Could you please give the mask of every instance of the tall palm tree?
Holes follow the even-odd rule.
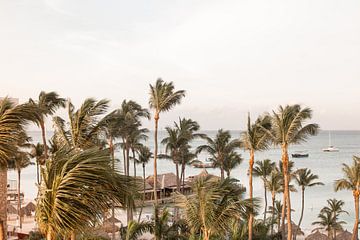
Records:
[[[35,119],[35,109],[27,104],[22,104],[15,106],[13,102],[9,98],[5,98],[0,101],[0,240],[4,240],[6,237],[6,228],[7,212],[7,173],[8,163],[11,158],[17,150],[17,142],[21,136],[24,131],[23,130],[24,125],[31,119]]]
[[[359,207],[360,185],[360,164],[358,160],[358,158],[354,157],[353,160],[353,164],[351,165],[343,164],[343,168],[342,169],[344,174],[344,178],[336,180],[335,183],[335,191],[344,190],[351,190],[353,194],[355,207],[355,221],[353,231],[352,240],[357,240],[358,238],[359,215]]]
[[[138,219],[138,222],[140,222],[141,216],[143,209],[145,199],[145,195],[146,181],[145,182],[146,175],[145,170],[145,166],[149,161],[152,157],[152,154],[149,148],[143,145],[137,149],[137,153],[138,157],[135,161],[138,163],[142,164],[143,174],[143,194],[141,207]]]
[[[243,200],[242,196],[245,190],[244,188],[236,184],[235,180],[227,178],[221,181],[207,177],[201,177],[196,179],[192,186],[193,192],[193,196],[186,196],[177,192],[175,198],[176,205],[183,209],[184,213],[184,218],[190,229],[191,233],[199,233],[203,240],[208,240],[213,237],[224,237],[231,227],[232,222],[243,214],[250,208],[250,204],[249,200]]]
[[[180,189],[180,182],[179,169],[179,165],[181,162],[182,152],[182,148],[187,145],[188,141],[188,140],[184,134],[176,128],[165,127],[167,128],[165,128],[167,135],[161,142],[165,147],[165,154],[161,154],[157,156],[160,158],[164,158],[171,159],[175,165],[176,172],[177,190],[179,193]]]
[[[77,151],[76,149],[68,150],[64,149],[60,150],[45,164],[43,180],[39,190],[39,195],[37,200],[36,219],[39,225],[41,232],[45,234],[48,240],[55,239],[56,235],[62,238],[68,238],[70,234],[73,240],[75,233],[85,233],[89,227],[102,220],[103,212],[111,208],[113,202],[117,205],[125,208],[137,190],[137,185],[135,180],[131,177],[120,175],[118,171],[112,168],[108,150],[98,150],[98,148],[92,148],[82,151]]]
[[[249,151],[250,155],[249,164],[249,172],[248,170],[249,178],[249,198],[253,200],[253,183],[252,185],[253,177],[253,167],[255,159],[255,152],[264,150],[268,148],[269,144],[269,139],[267,133],[267,131],[271,128],[271,124],[270,119],[267,115],[261,116],[251,125],[250,115],[249,113],[247,121],[247,126],[246,131],[242,133],[241,137],[241,141],[244,148]],[[248,240],[252,240],[253,234],[253,225],[254,215],[250,213],[248,224],[249,231]]]
[[[187,145],[188,143],[188,146],[184,146],[182,147],[181,156],[181,168],[180,181],[184,186],[185,179],[185,175],[186,165],[189,165],[196,156],[196,154],[192,153],[190,150],[190,143],[195,139],[205,137],[206,135],[198,132],[200,129],[200,125],[195,121],[191,119],[183,118],[179,118],[179,123],[175,122],[175,128],[179,130],[182,134],[188,140]]]
[[[117,111],[120,116],[120,121],[121,125],[118,130],[120,135],[122,139],[123,155],[124,159],[124,166],[125,174],[128,175],[130,174],[130,155],[131,145],[136,145],[136,141],[133,141],[138,137],[142,139],[143,134],[148,130],[146,129],[141,129],[141,119],[143,118],[150,119],[150,114],[148,110],[144,108],[139,104],[134,101],[130,100],[124,100],[121,105],[120,109]]]
[[[224,169],[227,174],[228,179],[229,179],[231,170],[232,170],[239,166],[243,161],[243,159],[240,154],[235,151],[231,151],[225,159],[226,159],[224,163]]]
[[[35,144],[32,145],[30,153],[31,158],[35,158],[36,160],[36,167],[37,183],[39,186],[40,182],[39,165],[43,165],[45,163],[45,159],[44,148],[43,144],[39,143]]]
[[[335,199],[329,199],[327,200],[328,206],[323,207],[321,210],[321,212],[331,212],[335,222],[335,225],[337,225],[338,216],[342,213],[344,213],[348,214],[348,212],[342,209],[345,204],[345,202],[341,200],[338,200],[334,198]],[[336,228],[332,229],[334,230],[333,237],[334,235],[334,240],[336,239]]]
[[[321,185],[325,185],[321,182],[316,181],[320,178],[316,175],[312,174],[310,169],[306,168],[301,168],[303,169],[298,169],[295,173],[295,179],[298,185],[301,189],[302,198],[301,205],[301,213],[297,228],[300,228],[303,217],[305,201],[305,188],[310,187]],[[297,234],[294,234],[294,240],[296,240],[296,238]],[[297,229],[295,229],[294,232],[297,232]]]
[[[67,101],[63,98],[60,98],[58,94],[55,92],[47,92],[41,91],[39,95],[37,100],[29,99],[29,103],[34,105],[37,109],[37,116],[33,121],[41,128],[43,144],[44,148],[44,156],[46,160],[48,157],[48,150],[46,138],[46,134],[45,123],[46,117],[51,116],[55,113],[57,109],[61,107],[65,107],[65,102]]]
[[[264,223],[266,219],[267,207],[267,186],[268,178],[275,168],[275,162],[273,162],[269,159],[266,159],[262,161],[256,161],[256,165],[253,171],[254,171],[254,176],[260,177],[262,179],[264,188]]]
[[[128,227],[122,227],[120,230],[120,239],[123,240],[136,240],[140,238],[144,233],[153,231],[152,230],[153,224],[150,222],[142,222],[130,221],[127,226]]]
[[[20,195],[21,191],[20,187],[21,187],[21,170],[33,164],[30,160],[30,157],[28,152],[22,151],[18,151],[11,160],[9,166],[10,168],[14,169],[17,173],[17,184],[18,182],[17,190],[17,199],[18,201],[17,205],[17,209],[19,221],[19,225],[20,229],[22,229],[22,225],[21,208],[21,197]]]
[[[282,178],[278,171],[275,170],[277,169],[273,169],[268,180],[266,182],[266,188],[271,192],[272,200],[272,205],[271,210],[270,210],[272,214],[271,221],[271,236],[273,233],[273,228],[276,212],[273,210],[277,209],[275,208],[276,200],[276,194],[282,192]],[[279,215],[281,218],[281,212],[280,210]],[[279,228],[280,223],[280,219],[278,225]]]
[[[333,233],[335,229],[339,229],[338,230],[342,229],[342,224],[346,224],[345,223],[344,221],[336,221],[336,219],[331,212],[325,211],[321,211],[318,215],[319,220],[312,223],[312,225],[316,225],[320,226],[316,228],[312,231],[315,231],[321,229],[322,229],[328,232],[328,235],[329,239],[333,239]]]
[[[318,125],[313,123],[304,125],[312,116],[312,110],[308,107],[303,108],[299,105],[296,104],[294,105],[279,106],[278,111],[273,111],[272,122],[272,126],[271,131],[267,131],[272,140],[274,144],[281,147],[283,168],[284,182],[284,194],[286,202],[285,202],[287,214],[286,213],[288,223],[291,223],[291,203],[289,189],[290,176],[288,170],[289,159],[288,152],[288,147],[292,144],[297,144],[302,142],[306,140],[309,136],[316,135],[318,131],[319,127]],[[287,224],[288,228],[288,232],[287,239],[291,240],[292,236],[292,224]]]
[[[209,137],[202,137],[206,140],[206,144],[198,146],[196,150],[196,153],[200,153],[204,151],[206,151],[212,157],[208,158],[213,162],[215,167],[219,167],[221,172],[221,178],[223,181],[224,177],[225,167],[225,163],[230,155],[230,153],[234,151],[240,147],[240,141],[237,139],[231,139],[231,136],[229,131],[224,131],[223,129],[219,129],[214,139],[212,139]]]
[[[149,102],[150,108],[154,110],[154,118],[155,122],[154,139],[155,144],[154,155],[154,197],[156,205],[157,203],[157,166],[158,144],[158,122],[160,117],[160,113],[168,111],[172,109],[176,105],[180,103],[182,98],[186,95],[184,90],[175,91],[174,83],[170,82],[165,82],[159,78],[154,85],[150,85],[150,97]]]
[[[99,118],[107,112],[109,101],[105,99],[98,101],[92,98],[87,98],[82,104],[80,108],[76,111],[73,104],[68,100],[68,113],[69,123],[67,127],[65,120],[57,116],[53,118],[55,129],[54,135],[54,139],[60,146],[60,147],[64,146],[68,148],[77,149],[85,149],[94,147],[98,147],[103,143],[99,136],[104,126],[107,122]]]

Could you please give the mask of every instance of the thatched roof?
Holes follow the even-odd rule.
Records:
[[[7,213],[12,214],[17,214],[17,210],[13,205],[9,204],[7,206]]]
[[[105,220],[104,223],[104,224],[107,223],[118,223],[122,222],[118,219],[112,216],[111,217]]]
[[[29,211],[34,212],[36,209],[36,205],[32,202],[30,202],[27,204],[25,205],[27,206],[23,207]]]
[[[113,224],[108,222],[106,223],[104,223],[102,227],[100,228],[107,233],[112,233],[113,228]],[[115,232],[118,232],[120,229],[120,227],[115,225],[114,228],[115,228]]]
[[[319,230],[316,231],[316,232],[309,235],[304,239],[306,240],[329,240],[328,236],[319,232]]]
[[[298,226],[294,223],[292,221],[292,232],[294,236],[295,234],[295,229],[296,231],[296,235],[304,235],[304,232],[300,229],[302,228],[298,228]],[[285,224],[285,233],[287,233],[287,224]]]
[[[351,240],[352,238],[352,233],[348,232],[350,231],[344,230],[346,231],[343,231],[338,234],[337,233],[336,239],[339,240]]]
[[[171,187],[175,187],[177,184],[177,179],[175,174],[173,173],[167,173],[163,174],[158,174],[157,177],[157,187],[161,189],[164,188]],[[146,181],[152,188],[154,184],[154,177],[153,175],[146,178]]]
[[[220,177],[212,174],[209,174],[207,170],[205,169],[203,169],[198,175],[190,176],[189,175],[189,180],[191,180],[192,181],[197,179],[201,177],[207,177],[220,179]]]

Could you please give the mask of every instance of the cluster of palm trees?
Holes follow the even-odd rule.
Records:
[[[48,239],[84,237],[105,220],[110,211],[113,218],[117,207],[127,209],[128,226],[121,229],[121,239],[136,239],[144,232],[150,232],[158,239],[275,239],[279,238],[291,240],[295,238],[303,220],[306,188],[322,184],[309,168],[294,170],[294,164],[289,160],[288,149],[290,145],[303,142],[310,136],[317,134],[319,128],[318,124],[308,123],[312,116],[312,109],[294,105],[280,106],[277,110],[261,115],[253,123],[249,115],[245,130],[238,139],[232,137],[229,131],[219,129],[214,139],[201,133],[199,124],[192,119],[182,118],[172,126],[166,127],[166,137],[160,141],[165,147],[164,153],[159,154],[158,137],[158,126],[161,113],[169,111],[182,101],[185,95],[185,90],[176,90],[173,83],[158,79],[150,88],[149,108],[153,110],[155,147],[153,153],[146,145],[148,129],[142,127],[142,121],[150,118],[150,112],[134,101],[124,100],[119,108],[109,112],[109,101],[87,98],[77,110],[72,102],[61,97],[55,92],[41,92],[38,98],[16,106],[7,98],[0,101],[0,191],[6,194],[0,194],[0,239],[6,239],[6,207],[7,169],[15,169],[18,173],[18,199],[20,199],[20,182],[21,170],[31,164],[31,157],[36,161],[38,192],[36,218],[40,230]],[[170,213],[159,206],[158,195],[157,160],[163,158],[173,160],[176,174],[175,215],[173,224],[169,225]],[[360,159],[354,156],[353,166],[344,165],[345,178],[335,182],[336,190],[351,189],[354,197],[356,219],[353,231],[353,240],[357,239],[359,219],[360,171]],[[220,179],[207,176],[196,178],[191,185],[193,193],[189,196],[183,192],[186,175],[186,166],[195,162],[198,154],[206,152],[215,167],[220,169]],[[141,222],[141,215],[145,198],[145,166],[152,157],[154,161],[154,218],[152,222]],[[340,229],[342,222],[337,219],[342,211],[343,201],[329,200],[329,206],[321,211],[316,225],[323,226],[330,236],[336,237],[336,230]],[[231,172],[244,161],[239,149],[243,149],[249,152],[248,174],[249,178],[248,189],[230,177],[237,175]],[[298,185],[302,195],[301,214],[297,226],[293,230],[290,191],[297,190],[292,181]],[[256,159],[256,152],[266,150],[271,146],[278,146],[282,154],[281,161],[277,164],[268,159],[260,161]],[[264,216],[257,220],[260,208],[260,200],[253,196],[253,177],[261,178],[264,189]],[[35,123],[41,130],[43,143],[31,144],[31,139],[26,135],[25,126],[30,123]],[[49,141],[46,135],[46,119],[53,116],[54,133]],[[136,164],[141,164],[143,169],[143,183],[137,178]],[[59,108],[67,108],[67,119],[55,115]],[[141,202],[141,209],[136,222],[133,213],[137,202]],[[193,150],[192,141],[199,137],[204,143]],[[121,149],[123,164],[117,164],[118,160],[116,156],[117,149]],[[268,207],[267,193],[271,193],[271,206]],[[115,224],[113,223],[112,238],[115,239]],[[131,160],[133,164],[133,176],[130,175]],[[21,206],[19,201],[18,207],[19,215]],[[245,191],[249,194],[245,200]],[[276,199],[281,194],[282,200]]]

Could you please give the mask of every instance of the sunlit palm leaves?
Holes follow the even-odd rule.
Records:
[[[36,218],[42,232],[47,234],[48,239],[54,239],[55,235],[65,236],[71,232],[76,231],[81,233],[102,219],[103,212],[111,207],[113,201],[117,206],[125,207],[126,205],[137,191],[138,185],[131,178],[120,175],[117,171],[112,168],[108,151],[94,149],[85,150],[86,151],[66,150],[58,151],[46,165],[44,171],[44,178],[39,190],[39,196],[37,202]]]

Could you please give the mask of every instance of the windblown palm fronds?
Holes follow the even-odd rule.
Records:
[[[56,235],[64,237],[71,233],[76,232],[83,233],[88,228],[101,221],[104,211],[110,209],[113,203],[121,207],[131,207],[126,204],[133,204],[134,193],[138,192],[138,185],[133,178],[121,175],[117,171],[112,168],[108,151],[94,148],[79,152],[76,150],[60,150],[46,163],[43,176],[44,178],[39,190],[39,194],[37,204],[36,219],[42,232],[47,234],[47,240],[54,239]]]

